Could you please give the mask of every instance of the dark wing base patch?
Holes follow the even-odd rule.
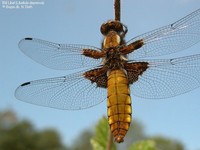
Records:
[[[129,84],[132,84],[138,80],[139,76],[140,76],[145,72],[148,67],[148,63],[146,62],[135,62],[133,63],[126,63],[125,66],[125,70],[127,71],[127,75]]]
[[[107,88],[107,79],[108,81],[107,76],[107,68],[103,68],[105,67],[101,68],[90,70],[84,73],[84,76],[87,80],[88,79],[93,83],[95,82],[97,85],[97,87]]]

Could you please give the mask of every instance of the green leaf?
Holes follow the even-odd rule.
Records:
[[[107,150],[105,149],[111,150],[116,150],[116,147],[113,141],[112,134],[111,136],[110,129],[108,123],[108,121],[106,117],[104,117],[101,119],[100,120],[96,126],[95,132],[96,132],[94,137],[91,139],[91,143],[93,148],[93,150]],[[108,145],[110,145],[110,149],[108,147],[107,149]]]
[[[142,141],[134,143],[128,150],[157,150],[156,147],[156,143],[152,140],[144,140],[146,141]]]
[[[149,139],[153,140],[156,144],[157,149],[166,150],[184,150],[184,147],[182,143],[174,139],[172,139],[160,136],[155,136]]]

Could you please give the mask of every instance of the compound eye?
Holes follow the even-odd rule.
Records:
[[[107,22],[102,24],[100,29],[102,34],[105,35],[110,31],[112,30],[120,34],[123,32],[124,32],[124,27],[122,23],[118,21],[109,21]]]
[[[123,30],[123,25],[118,21],[114,23],[114,27],[117,32],[122,32]]]
[[[101,26],[100,30],[103,35],[106,35],[107,34],[109,30],[108,29],[108,24],[107,23],[103,23]]]

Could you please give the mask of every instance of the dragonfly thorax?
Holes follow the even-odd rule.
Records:
[[[120,46],[125,43],[124,42],[123,38],[127,31],[127,29],[124,30],[124,26],[121,22],[117,21],[109,21],[106,23],[102,24],[101,29],[102,34],[104,35],[104,39],[102,44],[102,48],[105,54],[106,54],[103,60],[103,65],[104,65],[111,70],[123,68],[125,61],[127,61],[125,55],[121,54],[120,50]]]
[[[112,30],[110,31],[109,32],[104,38],[103,44],[103,48],[105,49],[112,48],[119,46],[121,42],[121,38],[118,34],[118,33]]]
[[[124,67],[124,63],[128,60],[127,59],[124,55],[123,56],[120,52],[118,47],[113,47],[115,48],[110,48],[106,50],[106,55],[104,59],[103,60],[103,65],[104,65],[111,70],[120,69]]]

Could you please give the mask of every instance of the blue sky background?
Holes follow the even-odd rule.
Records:
[[[31,120],[38,129],[42,129],[48,127],[54,127],[61,133],[65,143],[70,144],[74,138],[78,136],[80,132],[86,128],[91,127],[104,115],[107,113],[106,101],[92,108],[79,111],[65,111],[28,104],[17,100],[14,96],[14,92],[17,86],[24,82],[39,79],[67,75],[70,71],[60,71],[52,70],[36,63],[22,53],[18,48],[18,44],[19,40],[25,37],[34,37],[60,43],[69,43],[90,45],[100,47],[102,36],[99,31],[100,25],[107,20],[114,18],[113,7],[113,0],[42,0],[46,3],[40,6],[36,5],[31,9],[5,9],[0,6],[0,72],[0,110],[11,109],[15,110],[20,118]],[[150,135],[162,135],[174,138],[180,140],[190,150],[200,150],[200,88],[193,91],[173,98],[162,100],[148,100],[132,96],[133,106],[133,119],[135,118],[144,124],[146,132]],[[171,23],[200,8],[200,0],[153,0],[149,1],[145,0],[122,0],[122,22],[127,25],[129,30],[126,39],[129,40],[135,36],[151,30]],[[200,53],[200,43],[191,48],[189,52],[186,51],[178,54],[184,55]]]

